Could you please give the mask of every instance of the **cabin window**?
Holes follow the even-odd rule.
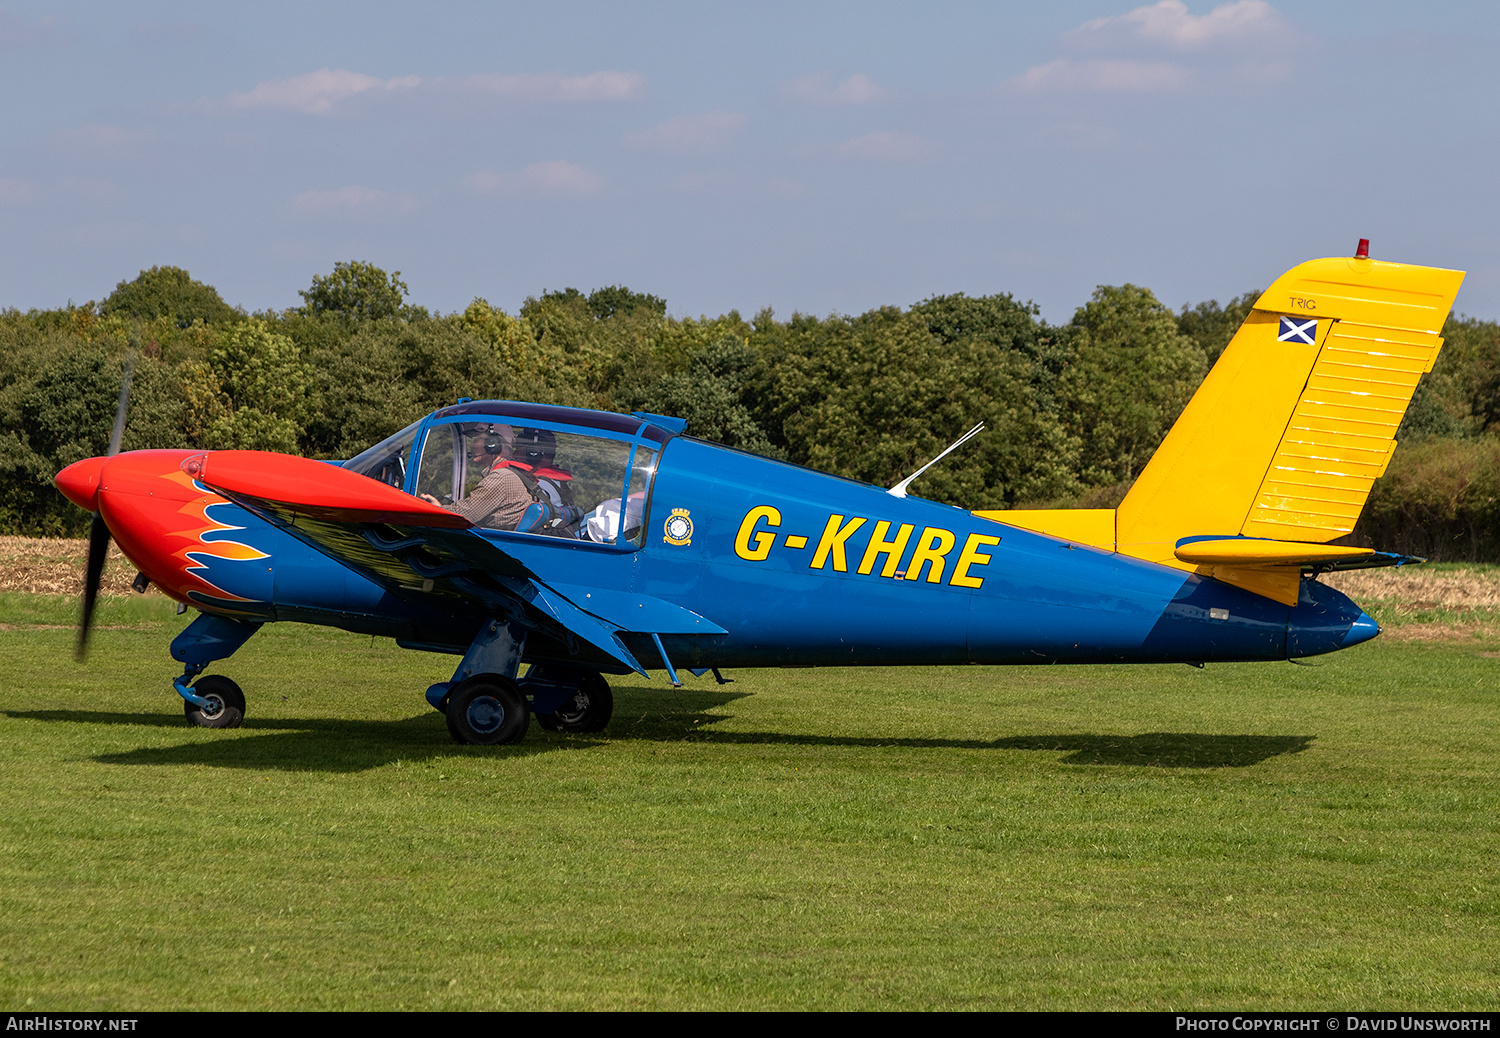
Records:
[[[529,425],[503,420],[477,421],[444,421],[429,427],[414,490],[417,496],[458,513],[483,528],[600,543],[641,546],[645,507],[658,452],[631,439]]]

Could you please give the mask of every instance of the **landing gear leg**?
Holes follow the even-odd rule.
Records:
[[[261,627],[259,622],[251,623],[203,613],[171,643],[172,656],[185,664],[184,674],[173,682],[174,690],[184,699],[184,712],[190,724],[210,728],[232,728],[241,726],[245,712],[245,700],[241,688],[227,677],[212,675],[193,681],[209,663],[230,656]]]
[[[530,721],[530,708],[515,681],[520,666],[526,633],[523,627],[492,617],[483,624],[447,686],[433,685],[426,693],[428,701],[444,711],[450,733],[455,742],[479,745],[514,744],[524,738]]]

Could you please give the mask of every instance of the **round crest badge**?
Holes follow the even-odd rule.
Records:
[[[664,525],[664,538],[665,542],[676,545],[690,545],[693,528],[689,510],[680,508],[673,508]]]

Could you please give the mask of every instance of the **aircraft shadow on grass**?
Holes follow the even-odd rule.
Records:
[[[747,693],[678,691],[665,703],[660,695],[622,698],[608,731],[597,735],[550,735],[510,746],[474,747],[452,744],[442,718],[433,711],[398,720],[363,720],[343,718],[250,718],[239,731],[208,734],[187,726],[181,715],[68,710],[4,711],[4,716],[20,720],[180,729],[194,739],[178,745],[145,747],[95,756],[97,762],[126,765],[203,765],[228,768],[350,772],[369,770],[403,760],[433,759],[486,753],[509,757],[539,755],[562,749],[575,750],[611,741],[698,742],[732,745],[773,745],[955,750],[1023,750],[1064,753],[1059,763],[1083,765],[1127,765],[1166,768],[1250,767],[1276,756],[1306,751],[1316,737],[1292,735],[1228,735],[1193,733],[1019,735],[990,739],[833,735],[787,732],[726,732],[713,727],[734,715],[713,712]]]
[[[679,740],[730,744],[773,744],[841,747],[1024,750],[1068,752],[1060,763],[1082,765],[1127,765],[1166,768],[1216,768],[1253,766],[1275,756],[1303,752],[1315,740],[1314,736],[1221,735],[1196,733],[1146,733],[1135,736],[1096,734],[1010,736],[991,740],[977,739],[829,736],[771,732],[728,732],[680,728]]]

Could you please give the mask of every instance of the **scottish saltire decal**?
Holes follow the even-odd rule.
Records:
[[[1286,316],[1281,316],[1278,333],[1278,341],[1300,342],[1307,344],[1315,344],[1317,329],[1317,319]]]

